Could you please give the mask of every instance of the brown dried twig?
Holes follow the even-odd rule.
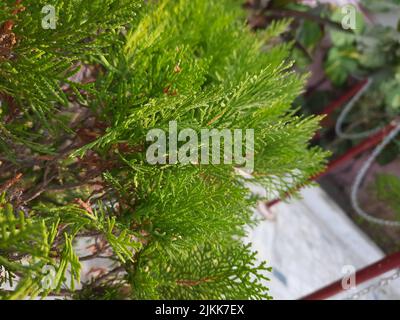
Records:
[[[14,185],[18,183],[21,179],[23,175],[20,173],[18,173],[18,174],[9,180],[5,182],[1,187],[0,185],[0,194],[6,191]]]

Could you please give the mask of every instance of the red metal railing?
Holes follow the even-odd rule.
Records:
[[[372,279],[377,277],[385,273],[395,269],[400,268],[400,252],[393,254],[388,256],[379,261],[368,266],[360,270],[355,273],[356,284],[358,285]],[[341,279],[308,295],[299,300],[320,300],[329,298],[339,293],[345,291],[342,285],[342,281]]]
[[[368,79],[366,79],[356,84],[352,87],[346,92],[337,99],[332,102],[327,106],[323,109],[324,110],[318,114],[322,115],[329,115],[334,111],[340,107],[346,102],[349,100],[361,90],[362,90],[367,83],[368,83]],[[323,120],[322,125],[327,124],[327,120]]]
[[[325,115],[326,117],[322,120],[321,125],[323,127],[329,127],[333,122],[330,116],[334,111],[342,106],[361,90],[365,87],[364,86],[368,84],[368,79],[366,79],[356,84],[338,98],[333,101],[320,112],[318,112],[318,115]],[[320,131],[319,131],[314,134],[313,140],[317,140],[320,139],[321,135]]]
[[[337,168],[366,151],[378,145],[397,125],[393,122],[349,150],[343,155],[332,161],[328,165],[326,170],[312,177],[310,180],[316,180],[328,174]],[[388,256],[379,261],[368,266],[356,272],[355,277],[357,284],[360,284],[377,277],[389,271],[400,268],[400,252]],[[304,297],[300,300],[320,300],[329,298],[345,290],[342,285],[342,281],[341,279]],[[335,110],[341,106],[353,96],[356,94],[367,84],[368,80],[365,80],[351,88],[351,89],[338,99],[326,107],[320,114],[325,114],[328,116]],[[270,207],[282,201],[281,199],[275,199],[266,204]],[[325,127],[329,124],[330,120],[326,120],[322,123]],[[318,133],[313,139],[317,139],[320,137]],[[298,186],[297,190],[303,186]],[[286,196],[290,196],[289,192]]]
[[[316,180],[328,174],[337,168],[361,154],[366,151],[376,146],[395,128],[395,124],[392,123],[385,127],[375,134],[369,137],[359,144],[347,151],[345,154],[330,162],[326,168],[326,170],[310,178],[310,182]],[[267,207],[269,208],[282,201],[282,199],[275,199],[267,203]],[[303,186],[299,186],[296,190],[298,190]],[[290,196],[290,194],[286,194],[286,197]]]
[[[383,128],[360,143],[346,152],[346,153],[330,162],[324,171],[310,178],[310,181],[314,181],[328,174],[337,168],[361,154],[366,151],[374,147],[380,143],[395,127],[395,123],[391,123]],[[323,111],[319,114],[324,114],[328,116],[335,110],[341,106],[353,96],[363,89],[368,82],[368,80],[363,80],[363,81],[355,85],[348,91],[343,95],[323,109]],[[267,207],[269,208],[281,202],[283,199],[275,199],[267,203]],[[302,188],[302,186],[299,186],[293,189],[298,190]],[[283,197],[285,198],[290,196],[290,193],[288,193]],[[313,138],[315,139],[319,138],[319,133]],[[327,125],[326,121],[324,124]]]

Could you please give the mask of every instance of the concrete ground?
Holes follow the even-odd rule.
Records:
[[[260,260],[267,260],[273,269],[269,285],[273,299],[297,299],[339,279],[342,279],[351,268],[360,269],[383,258],[384,254],[346,215],[329,197],[320,187],[314,187],[302,190],[302,200],[292,200],[288,203],[281,203],[275,206],[268,212],[261,206],[258,212],[260,215],[267,216],[250,235],[249,239],[259,254]],[[400,279],[398,278],[359,298],[362,299],[400,299]],[[337,299],[344,299],[365,288],[378,283],[381,278],[377,278],[332,298]],[[385,277],[390,276],[393,272],[384,275]]]

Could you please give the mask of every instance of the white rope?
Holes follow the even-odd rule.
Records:
[[[358,193],[363,180],[368,170],[372,164],[378,156],[393,139],[399,134],[400,130],[400,122],[398,122],[395,127],[384,139],[375,149],[371,155],[366,161],[358,172],[352,187],[351,194],[351,202],[353,207],[357,214],[369,221],[375,223],[382,225],[393,227],[400,227],[400,221],[391,221],[377,218],[362,210],[358,201]]]
[[[357,92],[357,93],[348,103],[340,114],[336,123],[335,128],[336,135],[341,138],[346,139],[358,139],[367,137],[378,132],[382,127],[378,127],[370,130],[359,133],[345,133],[342,128],[344,121],[350,112],[353,108],[355,104],[360,98],[371,86],[373,82],[372,78],[368,78],[367,82],[361,90]]]
[[[396,227],[400,227],[400,222],[396,221],[390,221],[378,218],[377,218],[366,212],[362,209],[358,201],[358,193],[366,173],[378,156],[385,148],[397,135],[400,131],[400,121],[391,132],[383,140],[375,149],[371,155],[363,165],[357,174],[351,190],[351,200],[352,206],[358,215],[371,222],[381,225]],[[340,114],[336,123],[335,128],[337,136],[346,139],[359,139],[368,137],[380,131],[383,127],[378,127],[370,130],[358,133],[346,133],[342,131],[342,126],[346,118],[356,103],[360,98],[371,86],[373,82],[372,78],[370,77],[365,85],[348,103]]]

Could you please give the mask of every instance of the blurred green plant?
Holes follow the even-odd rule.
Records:
[[[379,174],[375,180],[375,188],[377,195],[378,199],[385,202],[396,215],[396,219],[400,221],[400,179],[398,176],[390,174]]]

